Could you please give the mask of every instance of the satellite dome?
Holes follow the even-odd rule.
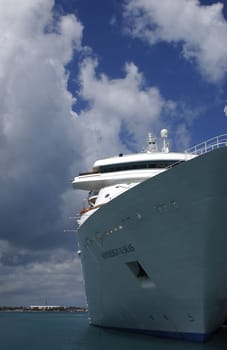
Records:
[[[163,138],[167,138],[168,136],[168,130],[166,129],[162,129],[161,132],[161,137]]]

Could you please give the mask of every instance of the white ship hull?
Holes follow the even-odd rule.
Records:
[[[222,324],[227,317],[227,148],[224,147],[195,158],[143,182],[114,199],[95,212],[79,229],[79,241],[90,320],[92,324],[101,326],[119,328],[203,341]]]

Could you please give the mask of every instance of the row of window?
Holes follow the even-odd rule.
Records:
[[[175,164],[181,163],[177,160],[162,160],[160,161],[151,161],[141,162],[114,164],[116,165],[109,165],[101,166],[98,170],[102,173],[111,172],[128,170],[143,169],[161,169],[166,168]]]

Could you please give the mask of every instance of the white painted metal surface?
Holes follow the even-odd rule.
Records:
[[[227,189],[227,147],[222,147],[224,140],[219,136],[214,143],[222,148],[198,157],[188,154],[187,161],[168,169],[161,170],[157,175],[136,183],[132,181],[102,187],[96,200],[94,207],[82,213],[79,223],[79,246],[85,281],[85,285],[88,303],[90,322],[97,325],[143,331],[154,331],[162,335],[178,334],[185,338],[192,338],[196,340],[203,340],[219,326],[227,317]],[[211,149],[207,140],[201,148],[197,147],[194,151],[198,152],[206,147],[207,152]],[[172,154],[166,153],[165,158]],[[151,155],[157,155],[154,151]],[[108,175],[114,176],[114,172]]]

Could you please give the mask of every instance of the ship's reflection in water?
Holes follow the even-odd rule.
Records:
[[[101,328],[92,326],[88,326],[86,331],[84,334],[85,338],[84,343],[80,349],[87,350],[135,350],[133,349],[150,350],[227,350],[227,327],[223,327],[218,330],[206,343],[197,343],[185,341],[168,339],[161,338],[145,335],[131,333],[106,329]]]

